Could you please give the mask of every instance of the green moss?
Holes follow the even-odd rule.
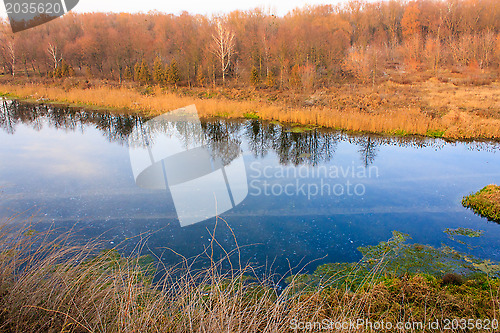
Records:
[[[397,136],[406,136],[410,134],[410,133],[404,130],[403,130],[397,129],[399,130],[394,130],[389,132],[389,134]]]
[[[427,136],[437,138],[442,138],[444,136],[445,132],[444,130],[434,129],[433,130],[429,129],[426,133]]]
[[[391,239],[381,242],[377,245],[357,248],[363,254],[363,258],[360,262],[348,263],[332,263],[319,266],[313,274],[303,276],[301,282],[306,280],[309,285],[320,285],[327,284],[334,287],[355,290],[375,281],[382,281],[388,278],[395,278],[405,275],[413,276],[420,275],[431,276],[437,278],[446,274],[455,273],[468,277],[484,274],[495,277],[500,277],[500,266],[489,261],[485,261],[457,251],[452,248],[445,246],[438,248],[421,244],[408,244],[409,235],[394,231]],[[481,236],[479,232],[467,232],[461,229],[458,234],[471,234],[475,237]]]
[[[229,118],[229,113],[227,112],[222,112],[220,113],[219,113],[215,116],[222,118]]]
[[[294,124],[291,128],[287,129],[286,132],[297,133],[303,133],[307,131],[311,131],[315,129],[317,127],[309,126],[302,126],[298,124]]]
[[[252,112],[253,113],[244,113],[243,116],[245,119],[259,119],[259,117],[256,113]]]
[[[493,221],[500,222],[500,186],[494,185],[488,185],[479,191],[473,194],[466,196],[462,199],[462,205],[467,208],[472,209],[475,213],[479,215],[487,218]]]

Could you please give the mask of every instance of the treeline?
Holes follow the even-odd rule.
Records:
[[[280,18],[258,9],[250,11],[235,11],[219,17],[209,17],[184,13],[178,16],[152,12],[145,14],[107,13],[69,14],[60,19],[24,32],[12,34],[6,21],[0,23],[0,71],[12,76],[62,77],[75,76],[168,85],[184,85],[197,86],[230,84],[236,86],[248,85],[302,89],[330,85],[350,78],[370,82],[394,72],[454,70],[460,72],[470,69],[480,71],[497,72],[500,66],[500,0],[419,0],[410,2],[395,0],[370,3],[354,0],[342,5],[324,5],[297,9]]]

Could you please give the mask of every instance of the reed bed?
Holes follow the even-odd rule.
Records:
[[[329,287],[336,277],[331,277],[321,282],[321,286],[308,286],[301,275],[291,275],[285,287],[277,288],[279,280],[270,274],[265,278],[257,279],[251,266],[241,264],[238,250],[226,252],[226,257],[220,260],[212,260],[212,248],[220,245],[213,239],[211,245],[201,256],[209,256],[211,264],[206,269],[194,270],[193,265],[197,258],[181,258],[178,266],[169,267],[159,264],[162,260],[148,261],[141,255],[147,247],[147,239],[139,239],[132,255],[123,258],[115,249],[101,251],[103,244],[97,240],[79,246],[70,233],[57,234],[57,230],[36,233],[30,223],[21,227],[14,218],[3,223],[0,230],[0,332],[275,332],[318,331],[329,325],[344,323],[413,321],[427,321],[468,316],[476,318],[486,315],[491,319],[498,318],[498,284],[481,291],[482,295],[467,287],[459,292],[460,296],[446,291],[445,287],[422,276],[394,278],[379,282],[384,263],[383,255],[356,290],[348,287]],[[418,326],[377,330],[384,332],[422,332]],[[351,332],[365,332],[370,330],[366,324],[336,331]],[[231,264],[232,270],[222,268]],[[450,332],[461,331],[453,328]]]
[[[271,102],[260,100],[237,100],[225,98],[205,98],[198,96],[188,96],[156,87],[152,87],[147,93],[141,92],[137,89],[123,86],[119,87],[100,86],[84,89],[77,87],[66,88],[44,84],[6,84],[0,84],[0,93],[37,101],[52,101],[80,106],[84,105],[112,110],[125,109],[153,116],[188,105],[195,104],[201,116],[210,117],[244,118],[250,116],[266,120],[307,125],[312,125],[358,132],[367,132],[400,135],[412,135],[435,136],[460,139],[471,139],[475,138],[492,139],[500,139],[500,119],[477,115],[463,108],[452,108],[442,116],[436,117],[422,111],[422,108],[414,105],[392,105],[390,102],[374,112],[368,112],[352,103],[345,106],[339,104],[335,96],[331,97],[331,102],[324,105],[317,105],[306,107],[288,104],[284,102]],[[437,108],[442,107],[435,99],[442,100],[442,96],[438,94],[429,94]]]

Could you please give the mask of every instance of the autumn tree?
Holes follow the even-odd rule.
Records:
[[[148,64],[147,63],[145,59],[143,59],[141,65],[140,64],[139,77],[139,81],[142,83],[149,83],[151,80],[151,75]]]
[[[132,71],[129,66],[126,66],[124,71],[124,75],[123,76],[125,80],[132,81],[134,80],[134,77]]]
[[[167,78],[168,76],[168,83],[176,86],[180,80],[180,78],[178,66],[176,61],[174,59],[170,64],[168,69],[168,73]]]
[[[297,89],[301,89],[302,87],[302,82],[300,72],[300,66],[298,65],[294,65],[291,71],[289,82],[291,87]]]
[[[59,65],[57,67],[52,73],[52,77],[57,78],[62,78],[74,76],[75,73],[72,67],[73,66],[68,65],[64,59],[63,59]]]
[[[14,78],[15,77],[16,71],[16,62],[17,58],[16,51],[16,42],[14,38],[10,38],[12,39],[8,40],[4,47],[5,47],[6,52],[6,56],[8,60],[11,74]]]
[[[260,75],[258,70],[256,67],[252,67],[251,73],[250,76],[250,83],[254,86],[258,86],[260,83]]]
[[[18,47],[19,49],[18,39],[16,35],[11,33],[6,25],[2,25],[0,20],[0,60],[2,60],[4,69],[8,72],[13,76],[17,75],[16,74],[16,66],[18,55]]]
[[[267,74],[266,81],[266,86],[270,88],[274,87],[276,85],[276,81],[275,76],[272,70],[269,70]]]
[[[154,62],[153,71],[153,77],[155,82],[159,84],[163,84],[166,81],[164,67],[162,62],[160,58],[158,57],[157,57]]]
[[[225,84],[225,80],[226,74],[231,63],[231,59],[234,53],[235,43],[234,39],[235,35],[229,28],[222,23],[219,18],[216,22],[216,32],[212,36],[213,40],[212,53],[217,57],[219,62],[223,80],[223,84]]]
[[[401,20],[401,24],[402,28],[403,36],[406,39],[410,38],[420,33],[421,29],[421,25],[419,19],[420,10],[419,10],[417,2],[410,2],[407,7],[405,11]]]
[[[198,68],[196,78],[197,84],[202,87],[204,87],[206,83],[206,77],[202,69],[200,68]]]
[[[48,45],[47,52],[48,54],[54,70],[55,71],[59,65],[62,59],[62,55],[57,45],[51,42]]]
[[[141,78],[141,64],[138,62],[137,62],[134,67],[134,81],[139,82]]]
[[[407,6],[402,18],[401,23],[404,40],[403,48],[402,49],[406,60],[411,69],[415,70],[420,62],[420,52],[422,47],[421,24],[419,19],[420,11],[419,7],[417,2],[410,2]]]

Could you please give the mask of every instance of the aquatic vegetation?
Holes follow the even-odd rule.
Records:
[[[482,274],[467,277],[446,275],[441,278],[430,274],[396,275],[402,272],[414,271],[407,259],[427,249],[405,243],[409,236],[395,232],[391,239],[378,245],[362,248],[365,257],[351,274],[351,280],[344,278],[344,284],[324,284],[326,275],[338,274],[343,271],[332,267],[347,268],[357,266],[353,264],[322,265],[305,285],[307,275],[292,275],[284,287],[279,287],[280,281],[270,276],[264,279],[255,277],[252,267],[236,265],[234,270],[222,269],[236,252],[229,253],[220,261],[215,261],[207,254],[211,260],[208,268],[201,270],[191,269],[194,259],[182,258],[178,267],[167,267],[151,257],[139,254],[146,244],[139,242],[134,253],[125,257],[115,249],[99,251],[102,244],[96,241],[79,246],[74,244],[68,234],[55,237],[46,233],[33,231],[30,226],[22,228],[5,225],[0,227],[0,332],[168,332],[208,331],[213,332],[292,332],[297,322],[323,323],[371,321],[383,320],[387,322],[414,321],[442,321],[448,318],[470,318],[476,320],[490,320],[499,316],[496,306],[500,289],[499,281]],[[364,272],[364,283],[358,279],[360,271]],[[359,326],[358,331],[366,331],[366,326]],[[383,266],[386,259],[392,264]]]
[[[286,130],[286,132],[297,133],[303,133],[307,131],[311,131],[315,129],[314,127],[310,126],[300,126],[296,125]]]
[[[488,185],[479,191],[473,194],[464,197],[462,201],[462,205],[467,208],[471,209],[477,214],[487,218],[490,220],[498,222],[500,221],[500,186],[494,185]]]
[[[500,265],[459,252],[450,247],[444,246],[437,248],[428,245],[407,243],[411,236],[394,230],[392,239],[381,242],[376,245],[357,248],[363,255],[362,261],[351,263],[337,263],[325,264],[318,267],[313,274],[301,276],[301,281],[310,285],[331,286],[355,290],[375,281],[389,277],[394,278],[402,276],[421,274],[438,278],[448,274],[459,274],[464,277],[472,277],[478,274],[487,274],[492,277],[500,278]],[[481,233],[463,229],[449,232],[453,234],[471,234],[475,237],[479,237]]]
[[[474,229],[459,227],[461,228],[451,229],[447,228],[444,232],[449,235],[452,240],[454,236],[465,236],[474,238],[482,236],[484,232],[483,230],[472,230]]]

